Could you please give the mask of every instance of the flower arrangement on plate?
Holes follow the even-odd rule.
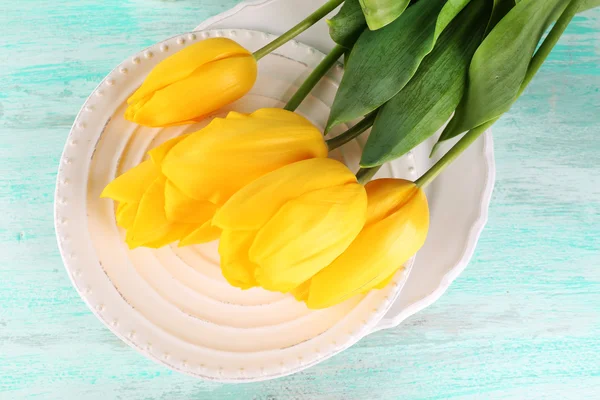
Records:
[[[400,1],[330,0],[290,30],[252,53],[233,38],[214,37],[196,41],[157,62],[115,114],[121,119],[105,122],[92,156],[91,171],[103,171],[84,178],[88,183],[88,208],[94,211],[90,231],[98,244],[109,231],[106,212],[120,229],[119,239],[128,249],[120,249],[162,298],[146,302],[121,294],[130,306],[167,332],[198,348],[199,376],[218,380],[262,379],[292,372],[315,363],[352,344],[381,317],[402,288],[403,270],[427,239],[430,212],[424,189],[519,98],[577,11],[597,5],[593,1],[567,0],[536,1],[440,0]],[[340,6],[338,13],[329,22],[331,38],[337,43],[282,107],[266,106],[242,110],[230,108],[248,96],[261,76],[261,60]],[[112,123],[137,134],[138,127],[151,130],[182,127],[177,133],[112,171],[110,180],[100,165],[100,157],[116,153],[104,129]],[[179,286],[194,290],[192,272],[178,264],[197,257],[198,246],[216,246],[219,284],[202,283],[203,292],[227,284],[219,303],[239,305],[235,311],[221,304],[214,307],[230,316],[206,311],[207,302],[196,308],[194,295],[174,294]],[[404,156],[442,127],[443,131],[431,154],[440,151],[438,144],[460,136],[455,145],[418,179],[373,178],[383,164]],[[342,56],[346,67],[323,128],[295,111]],[[354,171],[330,154],[370,130],[360,157],[360,169]],[[119,266],[123,259],[122,253],[99,263],[119,293],[127,293],[127,278]],[[243,318],[241,308],[276,304],[279,315],[293,314],[295,319]],[[150,272],[150,253],[161,261],[177,284],[170,286]],[[171,325],[159,313],[173,306],[200,321],[178,316]],[[200,324],[210,334],[200,337],[184,331]],[[96,253],[110,253],[114,242],[95,245]],[[325,340],[327,348],[315,347],[309,358],[305,346]],[[291,362],[281,350],[292,348],[299,363]],[[244,363],[229,358],[237,352],[247,352]],[[339,133],[339,127],[357,120],[354,125]],[[217,320],[221,330],[202,322]]]

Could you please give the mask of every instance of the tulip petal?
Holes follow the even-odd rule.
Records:
[[[308,126],[314,127],[314,124],[307,119],[296,112],[292,112],[281,108],[262,108],[255,111],[248,116],[251,118],[272,120],[288,122],[293,121],[296,123]]]
[[[382,289],[386,287],[393,279],[397,271],[394,271],[389,277],[385,279],[375,286],[374,285],[373,289]],[[369,290],[366,290],[362,292],[365,292]]]
[[[314,127],[314,124],[307,119],[296,112],[289,111],[281,108],[261,108],[249,114],[240,113],[235,111],[231,111],[227,114],[226,119],[239,119],[268,120],[287,123],[292,123]]]
[[[124,116],[126,120],[133,122],[135,122],[136,114],[136,113],[140,111],[147,102],[151,99],[152,95],[150,94],[145,97],[140,99],[139,100],[128,105],[128,106],[125,111]]]
[[[378,179],[369,182],[364,186],[367,192],[368,198],[367,220],[366,225],[375,222],[380,221],[400,208],[409,200],[413,197],[415,193],[419,190],[413,182],[401,179],[384,178]]]
[[[217,209],[215,205],[207,201],[200,200],[196,200],[187,196],[174,185],[171,181],[167,181],[165,185],[165,210],[167,221],[174,222],[199,225],[207,222],[213,217]]]
[[[363,186],[357,183],[335,186],[309,192],[286,203],[259,231],[249,251],[249,259],[259,266],[255,272],[255,277],[263,288],[275,291],[288,292],[306,281],[337,258],[350,244],[361,230],[364,224],[367,205],[367,197]]]
[[[117,225],[125,229],[128,229],[132,227],[135,219],[136,214],[138,209],[139,203],[120,203],[117,208],[116,215],[116,219]]]
[[[169,151],[177,144],[190,135],[188,134],[184,134],[166,141],[160,145],[147,152],[150,158],[155,165],[160,166],[160,165]]]
[[[215,240],[219,238],[221,234],[221,229],[212,225],[210,220],[209,220],[203,224],[199,227],[196,225],[193,226],[196,228],[187,235],[181,239],[178,245],[180,247],[197,244],[207,243]]]
[[[287,202],[309,192],[325,188],[356,182],[356,178],[345,165],[335,160],[324,158],[315,158],[287,165],[257,179],[244,187],[231,197],[215,215],[213,219],[213,224],[223,229],[235,229],[256,230],[262,226]]]
[[[158,127],[177,125],[193,120],[198,120],[218,109],[244,96],[252,87],[256,79],[257,71],[256,60],[250,55],[222,59],[200,66],[190,75],[181,80],[176,81],[149,94],[147,98],[139,99],[145,103],[140,107],[136,107],[134,102],[129,106],[134,110],[125,114],[128,119],[145,126]]]
[[[231,57],[250,56],[250,52],[232,40],[225,38],[212,38],[198,42],[183,49],[162,61],[151,71],[141,86],[128,100],[128,104],[132,104],[140,100],[148,95],[169,85],[175,82],[183,80],[194,72],[200,67],[208,63]]]
[[[121,202],[117,205],[115,213],[116,217],[117,216],[124,210],[127,203]]]
[[[427,200],[422,190],[416,190],[410,198],[403,202],[403,206],[380,221],[372,223],[364,228],[354,241],[342,255],[312,278],[309,296],[307,303],[308,307],[313,309],[324,308],[341,302],[355,295],[369,290],[378,286],[415,254],[423,244],[427,235],[429,220]],[[374,207],[371,202],[368,207]]]
[[[246,119],[248,118],[248,114],[240,113],[235,111],[231,111],[227,114],[226,119]]]
[[[141,199],[134,223],[132,228],[128,230],[127,241],[131,248],[136,247],[143,246],[147,243],[153,242],[167,236],[173,224],[166,219],[165,208],[165,177],[158,176],[143,195]]]
[[[299,301],[306,302],[308,298],[309,290],[311,281],[307,279],[307,281],[295,288],[290,292],[295,298],[295,299]]]
[[[298,123],[290,111],[285,113],[291,118],[287,121],[268,120],[253,118],[214,119],[205,129],[192,134],[173,148],[162,163],[162,172],[181,190],[189,196],[198,199],[206,199],[217,204],[222,204],[238,190],[263,175],[294,162],[311,158],[327,156],[327,148],[320,131],[311,125]],[[191,176],[188,171],[199,171]]]
[[[239,288],[246,289],[253,287],[257,285],[254,275],[256,265],[251,262],[248,257],[248,251],[256,235],[256,231],[238,231],[226,230],[222,232],[219,245],[219,252],[221,259],[221,268],[224,276],[229,283]]]
[[[154,248],[160,248],[177,241],[186,236],[195,228],[195,225],[187,224],[171,224],[167,232],[163,236],[153,241],[143,243],[143,247]]]
[[[129,170],[115,179],[105,187],[101,195],[102,198],[110,198],[118,202],[131,203],[135,203],[139,202],[143,195],[149,187],[159,175],[160,171],[150,160],[148,160]]]

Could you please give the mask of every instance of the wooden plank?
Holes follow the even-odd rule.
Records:
[[[91,90],[118,62],[149,44],[194,28],[200,20],[236,5],[236,0],[192,0],[172,1],[142,0],[3,1],[0,20],[0,398],[171,399],[492,399],[593,399],[600,393],[600,112],[600,9],[577,17],[524,97],[495,127],[498,180],[492,203],[490,219],[471,265],[441,300],[392,331],[379,332],[323,364],[296,375],[269,382],[244,385],[223,385],[204,382],[166,370],[129,348],[98,322],[73,290],[58,256],[52,224],[52,200],[58,159],[74,116]]]

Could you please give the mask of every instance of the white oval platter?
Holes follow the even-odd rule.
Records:
[[[487,221],[488,210],[495,181],[495,166],[492,135],[489,130],[466,151],[429,187],[428,194],[432,215],[429,235],[426,243],[417,256],[414,267],[402,292],[390,309],[374,330],[396,327],[405,319],[435,302],[448,288],[452,282],[464,269],[472,257],[479,237]],[[323,0],[257,0],[241,2],[233,8],[202,22],[196,29],[218,29],[234,27],[259,30],[279,35],[323,4]],[[326,53],[335,45],[328,36],[328,27],[324,19],[299,36],[298,40]],[[431,160],[426,157],[436,137],[424,143],[414,151],[417,163],[413,174],[420,176],[436,159]],[[444,148],[449,148],[453,141]]]

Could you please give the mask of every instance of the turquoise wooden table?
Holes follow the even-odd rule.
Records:
[[[53,194],[58,161],[72,121],[86,97],[111,68],[132,53],[161,39],[193,29],[201,20],[236,5],[237,0],[53,0],[3,0],[0,11],[0,399],[40,398],[47,399],[456,399],[600,399],[600,9],[577,17],[523,98],[494,128],[498,175],[488,223],[471,264],[442,299],[393,330],[376,333],[329,361],[296,375],[264,383],[233,385],[208,383],[175,373],[139,355],[107,330],[85,306],[68,279],[57,250],[52,221]]]

